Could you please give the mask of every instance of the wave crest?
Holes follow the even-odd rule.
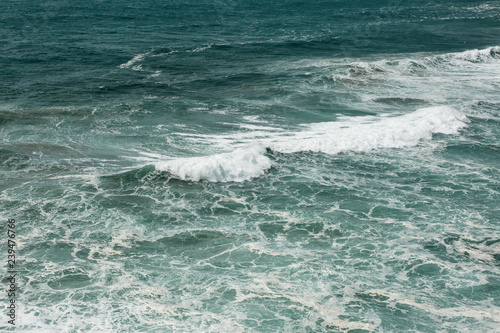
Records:
[[[422,139],[431,139],[433,134],[437,133],[448,134],[457,134],[459,129],[465,127],[468,120],[466,116],[451,107],[444,106],[433,107],[420,109],[412,113],[396,117],[351,117],[342,121],[320,123],[309,125],[309,130],[295,133],[292,138],[272,138],[267,144],[271,149],[285,153],[304,151],[320,152],[330,154],[335,154],[345,152],[363,152],[383,148],[398,148],[416,146]]]
[[[476,63],[488,63],[492,61],[500,59],[500,46],[490,47],[485,49],[479,50],[478,49],[463,51],[465,52],[447,54],[443,57],[454,60],[458,60]]]

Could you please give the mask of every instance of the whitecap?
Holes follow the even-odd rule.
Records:
[[[488,63],[500,60],[500,46],[495,46],[484,49],[478,50],[480,49],[468,50],[463,52],[447,54],[443,56],[446,59],[453,61],[464,61],[476,63]]]
[[[136,63],[143,60],[150,52],[146,52],[146,53],[135,55],[132,59],[127,62],[120,65],[119,68],[129,68]],[[135,67],[137,67],[136,65]]]
[[[444,106],[433,107],[420,109],[412,113],[396,117],[376,117],[372,116],[362,117],[347,117],[336,122],[326,122],[307,125],[310,129],[295,133],[290,137],[276,136],[267,140],[266,146],[274,150],[286,153],[305,151],[320,152],[330,154],[335,154],[345,152],[365,152],[376,149],[387,148],[398,148],[416,146],[421,140],[431,139],[433,134],[437,133],[448,134],[457,134],[460,129],[466,126],[468,121],[467,117],[451,107]]]

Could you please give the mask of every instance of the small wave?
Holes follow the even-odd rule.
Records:
[[[241,182],[262,176],[271,166],[271,161],[265,154],[266,150],[262,147],[258,146],[253,146],[248,148],[238,148],[231,152],[207,156],[175,159],[168,161],[155,163],[156,170],[165,171],[182,180],[193,181],[207,180],[213,182]]]
[[[464,51],[459,53],[452,53],[440,56],[446,60],[455,61],[465,61],[475,63],[488,63],[494,61],[500,60],[500,46],[496,46],[480,50],[477,49]]]
[[[333,80],[349,84],[363,85],[373,81],[380,82],[401,81],[406,78],[423,76],[424,77],[432,77],[441,76],[446,73],[454,73],[456,69],[465,67],[475,70],[491,71],[492,67],[484,67],[490,64],[497,64],[500,60],[500,45],[483,49],[477,49],[454,53],[449,53],[434,55],[412,54],[405,58],[399,58],[383,59],[375,61],[359,61],[351,62],[340,65],[333,62],[320,62],[315,65],[326,68],[334,68],[332,78]],[[304,67],[306,68],[314,66],[308,63]],[[295,65],[300,68],[301,64]]]
[[[373,62],[364,62],[360,61],[350,63],[347,70],[352,76],[382,73],[397,73],[401,72],[410,74],[416,71],[424,71],[429,69],[429,67],[436,67],[440,68],[443,64],[454,65],[458,65],[461,63],[478,63],[476,64],[497,62],[500,58],[500,46],[488,47],[490,48],[467,50],[462,52],[448,53],[436,55],[426,56],[415,54],[408,58],[394,59],[386,59]]]
[[[211,48],[213,44],[208,44],[208,45],[200,47],[193,49],[186,50],[186,52],[193,53],[201,52]]]
[[[151,53],[152,52],[146,52],[146,53],[135,55],[132,59],[127,62],[120,65],[119,68],[129,68],[136,63],[143,60],[147,55]],[[136,67],[138,66],[134,66],[134,68]]]

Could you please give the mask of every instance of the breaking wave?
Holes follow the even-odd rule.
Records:
[[[398,148],[415,146],[422,140],[430,140],[435,133],[450,134],[457,134],[460,129],[466,126],[469,118],[447,105],[420,109],[412,113],[395,117],[382,116],[352,117],[344,117],[335,122],[328,122],[305,125],[306,129],[302,131],[290,132],[285,131],[269,133],[267,137],[262,138],[262,131],[255,131],[255,136],[247,132],[224,136],[211,137],[202,140],[212,140],[215,145],[241,145],[231,152],[205,156],[175,159],[154,163],[156,170],[169,172],[177,178],[188,181],[195,181],[206,180],[213,182],[239,182],[262,176],[272,165],[271,160],[266,155],[266,148],[282,153],[311,152],[319,152],[329,154],[335,154],[349,152],[366,152],[377,149],[390,148]]]
[[[229,181],[239,182],[262,176],[271,166],[271,161],[265,154],[265,149],[259,146],[254,146],[247,148],[238,148],[231,152],[207,156],[184,158],[176,159],[168,161],[155,163],[155,169],[168,172],[182,180],[193,181],[207,180],[213,182],[231,182]]]

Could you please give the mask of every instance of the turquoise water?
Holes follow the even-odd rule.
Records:
[[[17,219],[19,289],[16,331],[25,332],[500,332],[500,4],[496,1],[305,1],[124,1],[91,1],[84,4],[67,1],[12,1],[0,4],[1,37],[0,72],[0,206],[4,219]],[[12,331],[4,314],[0,328]],[[6,293],[0,294],[0,303],[8,304]]]

